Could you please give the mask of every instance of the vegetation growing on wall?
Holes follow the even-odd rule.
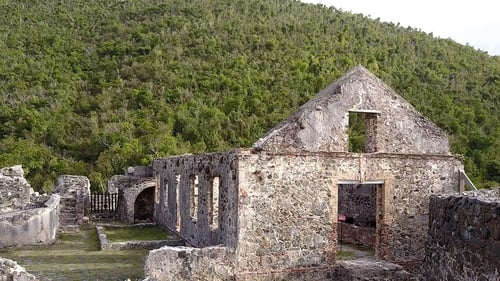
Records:
[[[311,5],[289,0],[186,1],[182,0],[52,1],[0,0],[0,166],[23,164],[32,185],[39,190],[49,190],[55,177],[60,174],[80,174],[89,176],[95,189],[102,188],[111,174],[121,174],[126,166],[148,164],[155,157],[191,152],[223,151],[235,147],[248,147],[260,136],[323,88],[355,65],[362,64],[386,82],[425,115],[450,133],[453,151],[464,155],[466,170],[476,184],[482,187],[500,184],[500,140],[499,125],[500,59],[447,39],[438,39],[417,30],[318,5]]]

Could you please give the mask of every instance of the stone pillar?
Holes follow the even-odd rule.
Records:
[[[376,141],[377,133],[377,114],[370,113],[366,113],[365,116],[365,152],[368,153],[372,153],[377,151],[377,139]]]

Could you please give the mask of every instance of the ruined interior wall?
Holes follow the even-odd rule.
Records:
[[[235,153],[216,153],[218,154],[190,155],[160,159],[156,159],[152,165],[159,184],[159,198],[156,209],[156,215],[159,223],[173,231],[177,231],[182,238],[195,247],[203,247],[222,244],[231,247],[235,247],[236,243],[238,204],[237,157]],[[215,221],[210,222],[215,213],[217,213]],[[214,189],[218,189],[218,194],[212,195]],[[192,211],[193,204],[196,204],[196,210]],[[195,184],[196,194],[193,193]],[[214,212],[215,207],[219,212]],[[218,184],[217,188],[213,184]]]
[[[0,248],[4,247],[41,244],[46,244],[54,242],[56,240],[56,236],[59,226],[59,210],[60,196],[54,193],[45,204],[45,208],[40,208],[16,211],[0,215]]]
[[[238,274],[252,276],[301,268],[328,267],[334,259],[338,233],[337,224],[337,208],[338,182],[345,180],[358,180],[362,182],[380,180],[385,182],[377,192],[377,235],[377,253],[382,258],[404,264],[408,262],[419,261],[423,258],[423,251],[427,237],[428,197],[434,193],[447,193],[456,192],[458,188],[458,170],[462,168],[460,159],[449,156],[425,156],[384,154],[374,155],[346,153],[297,154],[287,155],[251,154],[243,155],[239,163],[240,201],[238,245],[236,256]]]
[[[429,231],[430,239],[426,251],[426,255],[423,270],[425,280],[500,280],[500,187],[492,190],[483,190],[448,196],[432,196],[430,200],[430,227]]]
[[[208,247],[202,248],[180,247],[167,247],[169,246],[150,251],[149,255],[146,257],[144,271],[146,277],[145,281],[183,281],[202,280],[221,281],[234,280],[234,249],[226,247]]]

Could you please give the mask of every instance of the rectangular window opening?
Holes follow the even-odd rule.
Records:
[[[348,151],[358,153],[371,153],[377,151],[376,135],[377,131],[377,116],[379,113],[375,111],[367,111],[349,111],[348,145]]]
[[[180,181],[181,177],[180,175],[176,175],[175,178],[175,203],[176,223],[176,228],[177,232],[180,232],[181,227],[181,223],[180,204],[180,191],[181,193],[180,186]]]
[[[212,229],[214,230],[218,228],[219,226],[219,199],[220,181],[220,177],[216,177],[212,178],[212,182],[211,187],[208,194],[209,198],[209,223]]]
[[[162,187],[163,197],[163,201],[164,207],[167,207],[168,205],[168,196],[169,188],[168,179],[167,181],[166,177],[162,177],[163,183]]]
[[[197,221],[198,211],[198,203],[199,185],[198,176],[196,175],[190,175],[189,178],[189,182],[190,202],[190,215],[191,219],[195,222]]]

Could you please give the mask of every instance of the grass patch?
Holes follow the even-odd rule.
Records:
[[[158,226],[146,226],[140,227],[134,226],[136,227],[105,227],[105,231],[107,238],[109,242],[139,241],[164,240],[168,238],[168,232],[164,229]]]
[[[57,242],[51,245],[25,247],[0,250],[0,256],[17,261],[21,266],[25,267],[27,271],[33,274],[40,280],[124,280],[128,278],[132,280],[139,280],[143,278],[143,259],[150,251],[145,249],[114,251],[100,251],[96,230],[94,226],[82,226],[80,233],[61,234]]]
[[[353,252],[347,251],[338,251],[336,255],[337,259],[340,260],[347,260],[352,259],[356,256]]]

